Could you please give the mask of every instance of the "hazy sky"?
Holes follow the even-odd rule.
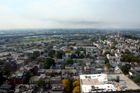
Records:
[[[24,28],[140,28],[140,0],[0,0],[0,29],[5,29]]]

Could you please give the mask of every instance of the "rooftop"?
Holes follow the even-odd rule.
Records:
[[[123,74],[83,74],[85,75],[80,75],[80,78],[81,90],[83,93],[86,92],[97,92],[97,91],[99,92],[104,91],[102,92],[109,91],[116,91],[127,90],[131,90],[131,89],[133,90],[140,89],[140,87],[127,77]]]

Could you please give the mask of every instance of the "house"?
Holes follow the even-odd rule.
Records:
[[[5,66],[5,70],[8,71],[16,71],[17,69],[17,65],[15,61],[10,61],[12,62],[6,62]]]
[[[23,84],[27,83],[28,79],[29,73],[28,71],[17,71],[9,77],[8,78],[7,80],[10,85],[12,85],[12,89],[13,88],[17,85],[15,84]]]
[[[92,73],[90,71],[90,67],[89,66],[85,66],[84,69],[84,71],[88,74]]]
[[[58,64],[62,64],[66,61],[63,59],[57,59],[56,63]]]
[[[24,60],[18,60],[16,61],[17,67],[18,69],[23,66],[24,66]]]
[[[12,90],[12,85],[11,85],[7,83],[3,84],[0,88],[0,92],[3,93],[11,93],[12,92],[11,88]]]
[[[50,86],[49,84],[50,88],[53,88],[53,84],[60,84],[61,82],[61,77],[59,76],[55,76],[57,77],[51,77],[50,80]]]
[[[52,87],[49,91],[49,93],[64,93],[64,86],[61,82],[60,84],[52,84]]]
[[[38,91],[36,91],[37,85],[33,84],[19,84],[17,85],[16,85],[14,93],[24,93],[22,92],[29,93],[27,92],[31,93],[34,93]],[[43,92],[43,91],[42,90],[42,92]]]
[[[121,69],[117,66],[114,68],[114,73],[117,74],[122,74],[123,73]]]

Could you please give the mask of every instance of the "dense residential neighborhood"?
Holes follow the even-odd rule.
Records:
[[[41,35],[37,34],[30,35],[20,34],[21,37],[8,37],[0,39],[0,93],[87,93],[106,92],[104,93],[112,92],[121,93],[122,91],[127,93],[132,92],[136,93],[140,93],[140,39],[137,35],[131,32],[119,31],[88,31],[85,33],[79,31],[75,32],[75,31],[66,32],[66,33],[59,31],[52,34],[52,32],[42,31]],[[50,35],[46,35],[47,32]],[[28,34],[32,32],[27,32]]]

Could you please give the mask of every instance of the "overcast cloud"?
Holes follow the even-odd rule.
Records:
[[[25,28],[140,28],[140,0],[1,0],[0,3],[0,29],[6,29]]]

